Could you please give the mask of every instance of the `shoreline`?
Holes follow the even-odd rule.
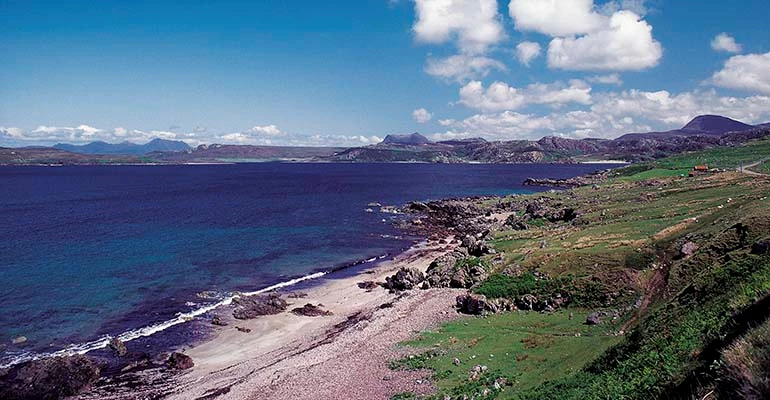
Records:
[[[288,311],[247,320],[237,320],[232,315],[230,306],[221,304],[216,313],[228,326],[215,326],[211,334],[197,343],[191,344],[177,350],[193,358],[194,368],[180,374],[168,373],[150,369],[135,373],[154,384],[127,391],[119,385],[103,385],[81,395],[79,399],[134,399],[138,389],[148,395],[172,399],[207,398],[227,399],[260,398],[290,399],[305,390],[305,398],[389,398],[392,390],[403,391],[405,387],[425,394],[432,390],[423,373],[390,371],[386,363],[400,352],[396,347],[397,343],[410,338],[416,332],[431,328],[460,316],[454,309],[454,297],[466,291],[462,289],[436,289],[411,291],[409,295],[395,294],[380,286],[368,291],[357,286],[362,281],[380,282],[403,267],[420,269],[423,273],[434,259],[455,249],[459,244],[447,238],[448,244],[424,240],[390,259],[382,261],[354,275],[330,279],[302,290],[308,297],[288,298],[289,309],[309,303],[320,304],[334,315],[317,317],[299,316]],[[329,366],[342,361],[347,365],[356,367],[352,374],[379,375],[376,379],[347,380],[337,375],[341,369]],[[329,374],[325,387],[328,396],[316,397],[319,382],[309,386],[300,383]],[[360,394],[346,391],[353,387],[368,387]],[[291,286],[280,293],[284,298],[291,293]],[[235,327],[251,330],[246,334]],[[373,353],[370,344],[379,350]],[[399,320],[400,328],[393,325]]]

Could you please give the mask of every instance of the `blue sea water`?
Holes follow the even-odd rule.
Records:
[[[225,165],[142,166],[0,167],[0,365],[31,355],[50,352],[159,323],[217,301],[195,295],[203,290],[221,294],[237,291],[255,291],[287,280],[403,250],[412,243],[391,225],[390,215],[364,212],[368,202],[398,205],[411,201],[461,196],[521,193],[533,190],[520,185],[526,177],[570,177],[609,167],[601,165],[555,165],[314,164],[264,163]],[[28,342],[14,346],[11,340],[23,334]]]

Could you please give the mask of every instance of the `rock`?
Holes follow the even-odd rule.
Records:
[[[458,358],[454,358],[453,363],[455,366],[459,366],[461,363],[460,359]]]
[[[413,268],[401,268],[395,275],[386,278],[386,282],[383,286],[388,289],[396,291],[410,290],[418,286],[425,278],[422,272]]]
[[[305,298],[309,295],[307,293],[299,292],[293,292],[287,295],[288,298],[296,299],[301,298]]]
[[[232,302],[238,306],[233,312],[233,316],[238,319],[252,319],[259,316],[277,314],[286,310],[288,303],[275,294],[265,296],[259,295],[243,297],[235,297]]]
[[[589,325],[597,325],[601,324],[601,315],[603,315],[599,312],[592,312],[587,316],[586,320],[586,324]]]
[[[234,326],[236,327],[234,328],[240,332],[245,333],[250,333],[252,329],[238,326]]]
[[[752,246],[751,253],[761,255],[770,253],[770,239],[765,239],[755,242]]]
[[[0,376],[0,398],[8,400],[35,399],[61,399],[69,396],[73,396],[88,390],[99,379],[100,371],[96,364],[88,358],[82,355],[73,355],[75,356],[45,358],[16,365],[10,368],[5,375]]]
[[[222,320],[220,316],[218,315],[214,315],[211,322],[213,325],[220,326],[228,326],[228,323]]]
[[[696,243],[692,242],[686,242],[682,247],[680,251],[683,257],[689,257],[693,255],[697,251],[699,247]]]
[[[494,311],[487,301],[485,297],[468,294],[464,294],[456,297],[456,304],[459,312],[471,315],[482,315],[490,311]]]
[[[422,212],[431,210],[430,209],[430,207],[424,203],[420,202],[413,202],[408,205],[409,210]]]
[[[124,357],[127,353],[127,348],[124,342],[120,339],[114,336],[109,342],[108,347],[119,357]]]
[[[27,337],[23,336],[18,336],[12,340],[12,344],[19,345],[17,344],[21,344],[27,342]]]
[[[295,308],[291,310],[292,313],[297,315],[313,317],[320,316],[326,316],[333,315],[332,311],[323,310],[318,306],[308,303],[301,307]]]
[[[365,282],[360,282],[356,285],[360,288],[369,291],[370,291],[374,289],[380,285],[375,282],[371,281],[363,281]]]
[[[466,235],[462,241],[461,246],[467,249],[469,254],[478,257],[489,254],[490,250],[484,241],[478,240],[474,236],[470,235]]]
[[[170,369],[179,370],[184,370],[192,368],[194,365],[192,358],[184,354],[177,352],[173,352],[169,357],[166,362],[166,366]]]
[[[485,365],[481,365],[477,364],[470,369],[469,374],[469,380],[471,381],[475,381],[479,380],[482,374],[487,371],[488,367]]]
[[[531,294],[525,294],[514,301],[515,305],[517,309],[526,311],[531,310],[535,310],[536,306],[539,302],[537,297]]]
[[[431,263],[426,271],[426,284],[424,288],[432,287],[437,288],[447,287],[456,288],[470,288],[483,281],[488,277],[488,273],[483,266],[478,265],[464,264],[458,267],[458,261],[465,259],[467,255],[461,252],[453,252],[453,253],[441,256],[437,258]]]

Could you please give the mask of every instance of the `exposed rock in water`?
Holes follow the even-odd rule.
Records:
[[[328,316],[334,314],[330,311],[321,309],[319,304],[318,306],[308,303],[301,307],[295,308],[290,311],[297,315],[313,317],[322,316]]]
[[[275,294],[271,294],[266,296],[259,295],[244,297],[235,297],[232,302],[238,306],[233,312],[233,316],[238,319],[252,319],[260,316],[277,314],[286,310],[288,303]]]
[[[386,282],[383,286],[388,289],[397,291],[410,290],[418,286],[424,279],[424,274],[418,270],[413,268],[401,268],[395,275],[386,278]]]
[[[170,369],[181,370],[191,369],[194,365],[192,358],[184,354],[177,352],[173,352],[169,357],[166,362],[166,366]]]
[[[456,304],[459,312],[471,315],[482,315],[490,311],[495,312],[483,296],[477,296],[469,294],[465,294],[456,297]]]
[[[16,344],[14,345],[21,344],[27,342],[27,337],[23,336],[18,336],[12,340],[12,344]]]
[[[752,246],[751,254],[758,254],[760,255],[770,253],[770,239],[765,239],[755,242]]]
[[[124,342],[118,338],[117,337],[113,337],[110,341],[108,345],[111,350],[119,357],[124,357],[127,353],[127,348]]]
[[[8,400],[35,399],[60,399],[87,391],[99,378],[100,370],[93,361],[82,355],[73,355],[75,356],[47,358],[28,362],[11,367],[6,374],[0,377],[0,398]]]

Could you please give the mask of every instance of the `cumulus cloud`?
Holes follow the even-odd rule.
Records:
[[[619,74],[615,73],[616,74],[602,75],[598,75],[587,78],[588,82],[607,85],[616,85],[620,86],[624,84]]]
[[[711,46],[713,50],[718,51],[733,53],[740,53],[742,50],[742,46],[736,42],[734,38],[728,34],[723,32],[717,35],[711,42]]]
[[[16,139],[23,138],[24,132],[24,130],[20,128],[14,127],[0,127],[0,137],[3,137],[11,139]]]
[[[416,21],[413,26],[413,32],[416,40],[421,43],[438,44],[452,43],[457,50],[457,54],[444,58],[428,58],[424,71],[430,75],[448,81],[464,82],[470,79],[485,78],[492,70],[506,70],[505,64],[486,56],[491,47],[506,37],[497,8],[497,0],[415,0]]]
[[[436,59],[432,58],[428,60],[425,68],[425,72],[432,76],[446,80],[462,83],[472,79],[476,79],[486,77],[492,70],[506,70],[505,65],[498,61],[488,57],[482,56],[473,56],[460,54],[444,58]]]
[[[493,82],[486,90],[480,81],[471,81],[460,89],[460,103],[470,108],[486,112],[509,110],[516,110],[530,104],[545,104],[557,106],[569,103],[591,104],[591,87],[586,82],[579,80],[571,80],[568,85],[561,82],[547,84],[539,83],[531,84],[524,88],[516,88],[502,82]]]
[[[433,115],[424,108],[417,108],[419,109],[415,109],[412,113],[412,116],[415,121],[422,124],[422,123],[426,123],[430,121],[431,120]]]
[[[744,90],[757,93],[770,94],[770,52],[762,54],[752,54],[733,56],[725,62],[723,69],[713,74],[711,81],[715,85],[728,88]]]
[[[113,129],[107,129],[97,128],[86,124],[82,124],[75,127],[40,125],[34,129],[28,130],[17,128],[0,128],[0,138],[11,141],[15,144],[23,144],[47,145],[60,142],[79,143],[85,143],[95,141],[103,141],[113,143],[128,141],[136,143],[145,143],[153,139],[159,138],[171,140],[181,138],[179,133],[161,130],[153,130],[147,131],[117,127]]]
[[[586,109],[544,114],[523,113],[510,110],[477,114],[461,120],[446,120],[447,131],[431,136],[435,140],[483,136],[489,139],[503,140],[520,139],[536,139],[549,134],[575,138],[594,137],[612,138],[627,133],[680,128],[696,116],[704,114],[718,114],[751,124],[770,121],[770,96],[731,97],[718,95],[715,90],[685,92],[676,94],[665,91],[651,91],[629,90],[620,92],[595,95],[591,106]]]
[[[593,0],[512,0],[509,4],[509,13],[514,21],[516,29],[520,31],[533,31],[552,36],[565,36],[589,33],[600,29],[604,24],[604,17],[594,10]]]
[[[417,19],[413,27],[413,31],[417,40],[424,43],[441,44],[454,39],[462,53],[469,54],[482,54],[492,45],[500,41],[505,35],[498,13],[496,0],[415,0],[415,7]]]
[[[661,44],[652,37],[652,27],[635,13],[628,11],[620,11],[612,15],[607,26],[600,30],[578,37],[555,38],[550,42],[548,52],[548,67],[569,70],[641,70],[656,66],[662,57],[663,51]]]
[[[271,125],[259,126],[255,126],[251,128],[248,132],[260,135],[271,136],[281,136],[285,134],[275,125]]]
[[[523,41],[518,44],[515,49],[516,57],[522,65],[529,66],[531,62],[539,56],[541,52],[541,47],[538,43],[534,42],[527,41]]]

